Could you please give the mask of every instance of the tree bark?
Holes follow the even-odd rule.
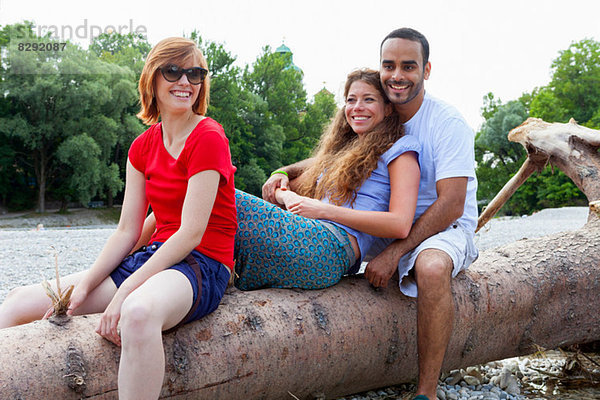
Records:
[[[112,190],[107,190],[106,194],[107,200],[107,208],[113,208],[114,202],[114,197],[111,191]]]
[[[46,173],[46,161],[45,152],[43,148],[39,153],[39,157],[36,161],[36,165],[35,170],[37,180],[38,188],[38,212],[45,213],[46,209],[45,203],[46,181],[47,174]]]
[[[167,364],[161,399],[290,399],[288,392],[303,400],[322,392],[329,398],[413,380],[417,373],[416,334],[416,302],[402,295],[395,286],[375,292],[361,277],[343,279],[341,283],[325,290],[307,291],[272,289],[248,292],[229,289],[221,306],[212,315],[164,336]],[[478,261],[453,281],[456,314],[453,332],[444,363],[446,370],[532,353],[539,346],[548,348],[600,340],[600,223],[593,221],[578,231],[518,242],[482,253]],[[119,349],[93,333],[99,316],[77,317],[62,327],[44,321],[0,331],[0,398],[49,399],[116,399]]]

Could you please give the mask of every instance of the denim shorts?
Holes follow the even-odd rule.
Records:
[[[197,320],[214,311],[218,306],[228,285],[230,275],[229,268],[217,261],[197,251],[193,250],[187,258],[169,268],[181,272],[188,278],[193,290],[193,304],[187,315],[177,326]],[[142,248],[124,259],[121,263],[110,275],[118,289],[126,279],[138,269],[155,253],[162,243],[156,242]]]

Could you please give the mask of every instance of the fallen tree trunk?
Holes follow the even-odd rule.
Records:
[[[362,278],[346,278],[339,284],[326,290],[302,291],[272,289],[250,292],[230,289],[216,313],[165,336],[167,370],[161,398],[192,399],[292,399],[288,392],[302,399],[322,392],[329,398],[413,380],[417,372],[416,337],[416,302],[400,294],[396,287],[375,291]],[[476,263],[453,282],[456,313],[455,326],[443,367],[447,370],[534,352],[537,345],[548,348],[600,340],[600,227],[598,223],[589,223],[583,230],[524,241],[484,252]],[[0,398],[13,399],[117,399],[116,386],[119,350],[93,332],[98,316],[76,317],[62,328],[45,321],[0,331]]]
[[[223,303],[214,314],[165,336],[166,372],[161,398],[188,399],[264,399],[311,398],[318,394],[333,397],[413,380],[417,373],[416,334],[416,302],[401,295],[395,287],[374,291],[364,279],[352,277],[326,290],[304,291],[271,289],[251,292],[228,291]],[[512,192],[535,170],[550,162],[560,167],[584,192],[590,201],[590,217],[586,226],[578,231],[522,241],[484,252],[470,268],[452,282],[456,309],[454,327],[443,368],[447,370],[530,353],[539,346],[548,348],[600,340],[600,221],[597,216],[600,197],[598,132],[571,124],[548,124],[540,120],[531,119],[510,133],[528,149],[528,164],[490,208],[497,211]],[[117,399],[117,370],[119,350],[93,333],[99,316],[76,317],[61,327],[44,321],[0,331],[0,398],[13,399]]]

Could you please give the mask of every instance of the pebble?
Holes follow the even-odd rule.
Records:
[[[439,400],[445,400],[447,399],[446,392],[440,388],[438,388],[437,391],[437,396]]]

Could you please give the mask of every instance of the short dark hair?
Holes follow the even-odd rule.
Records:
[[[429,44],[427,40],[424,35],[417,31],[411,28],[400,28],[391,32],[385,37],[381,43],[380,48],[380,55],[384,43],[389,39],[393,39],[397,38],[401,39],[405,39],[421,43],[423,62],[423,69],[428,62],[429,56]]]

